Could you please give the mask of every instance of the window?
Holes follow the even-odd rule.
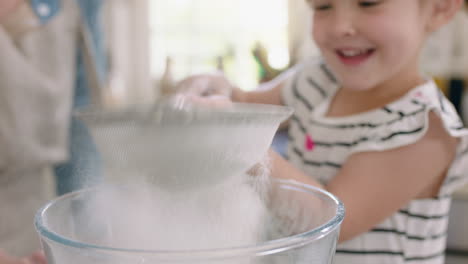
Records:
[[[160,78],[165,68],[166,57],[171,57],[173,64],[172,72],[177,80],[188,75],[204,72],[212,72],[222,66],[226,75],[234,82],[244,89],[251,89],[257,86],[259,78],[259,67],[251,53],[257,42],[262,44],[268,52],[268,63],[275,68],[283,68],[289,63],[287,25],[288,27],[288,0],[157,0],[150,0],[149,10],[150,30],[150,71],[153,79]]]

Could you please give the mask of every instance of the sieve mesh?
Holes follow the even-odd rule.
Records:
[[[292,112],[291,108],[280,106],[234,103],[224,108],[211,108],[198,105],[189,105],[189,107],[175,107],[166,101],[155,105],[138,105],[115,109],[87,109],[76,114],[89,126],[103,160],[103,168],[106,175],[116,179],[135,177],[173,190],[195,188],[214,184],[245,172],[264,157],[269,147],[280,122],[284,121]]]

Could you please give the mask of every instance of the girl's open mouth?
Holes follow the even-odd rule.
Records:
[[[351,66],[355,66],[360,64],[367,60],[375,51],[374,47],[369,49],[340,49],[336,50],[336,53],[341,61],[343,62],[343,64]]]

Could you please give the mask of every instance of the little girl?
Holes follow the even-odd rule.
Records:
[[[447,224],[452,192],[468,180],[465,173],[468,162],[468,133],[452,105],[439,90],[434,82],[419,72],[419,53],[428,35],[449,21],[460,8],[462,0],[308,0],[314,10],[313,23],[313,37],[323,56],[323,61],[310,60],[296,67],[270,83],[270,89],[246,93],[236,88],[232,89],[232,100],[253,103],[286,104],[295,108],[295,113],[289,123],[287,161],[272,152],[272,176],[294,179],[324,188],[341,199],[347,208],[334,263],[381,263],[426,263],[443,264]],[[231,84],[221,75],[201,75],[184,80],[180,85],[185,87],[200,85],[232,88]]]

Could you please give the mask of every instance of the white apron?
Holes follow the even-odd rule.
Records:
[[[75,77],[76,43],[77,29],[76,8],[70,0],[63,0],[61,12],[45,26],[37,30],[26,33],[19,39],[13,40],[0,25],[0,246],[10,254],[22,256],[40,248],[33,224],[33,217],[37,210],[53,196],[54,188],[50,166],[67,158],[67,139]]]

